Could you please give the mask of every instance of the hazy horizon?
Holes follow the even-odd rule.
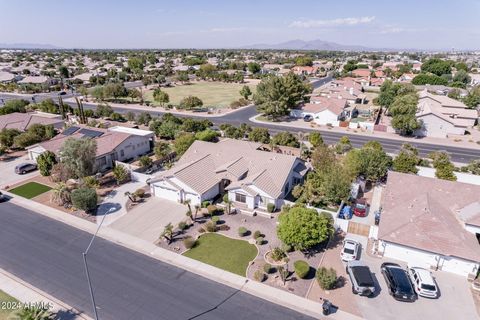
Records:
[[[476,25],[480,11],[480,0],[467,0],[457,3],[448,0],[432,1],[418,1],[408,0],[387,4],[378,0],[360,4],[351,0],[343,1],[275,1],[269,0],[261,1],[223,2],[218,0],[206,1],[189,0],[173,2],[146,0],[133,2],[108,0],[100,2],[89,0],[77,3],[54,0],[35,1],[31,0],[22,1],[0,0],[0,11],[4,14],[0,22],[0,44],[47,44],[66,49],[224,49],[244,47],[256,44],[275,44],[298,39],[306,41],[319,39],[344,45],[356,45],[373,48],[432,50],[479,50],[480,32]]]

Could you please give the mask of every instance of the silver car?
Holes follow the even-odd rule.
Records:
[[[439,297],[439,292],[438,287],[430,271],[422,268],[416,267],[408,268],[408,273],[415,290],[419,296],[435,299]]]
[[[28,172],[33,171],[37,169],[37,165],[33,163],[23,163],[21,164],[20,164],[15,167],[15,173],[20,174],[25,174]]]
[[[346,239],[343,241],[343,245],[341,253],[340,253],[342,261],[348,262],[349,261],[357,260],[360,248],[360,243],[354,240],[350,239]]]

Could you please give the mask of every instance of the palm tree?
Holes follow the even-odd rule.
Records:
[[[56,204],[60,206],[62,206],[66,204],[71,202],[70,193],[70,191],[68,187],[64,182],[61,182],[56,184],[52,191],[50,199],[51,202]]]
[[[34,306],[26,306],[21,309],[17,311],[14,315],[12,319],[17,320],[52,320],[53,318],[52,314],[45,308]]]
[[[127,196],[132,202],[136,202],[136,200],[137,200],[135,195],[128,191],[127,190],[124,194],[124,196]]]
[[[225,201],[227,209],[227,214],[230,214],[231,212],[231,207],[233,202],[230,200],[226,200],[228,201]]]
[[[191,211],[191,199],[185,199],[183,203],[188,207],[188,211],[192,212]]]
[[[193,219],[193,222],[195,222],[197,218],[198,211],[200,210],[200,206],[201,205],[197,204],[195,206],[195,211]]]
[[[160,238],[165,238],[168,242],[169,245],[172,242],[173,238],[173,227],[172,223],[170,223],[165,226],[163,231],[160,235]]]

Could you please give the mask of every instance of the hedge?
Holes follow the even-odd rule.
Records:
[[[308,275],[310,268],[310,267],[306,261],[300,260],[298,260],[294,262],[294,268],[295,272],[299,278],[303,279]]]

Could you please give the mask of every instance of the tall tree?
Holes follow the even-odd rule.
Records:
[[[60,158],[63,165],[75,176],[71,178],[82,178],[94,174],[95,170],[95,163],[97,147],[96,140],[89,138],[82,138],[78,139],[72,138],[68,138],[65,142],[60,151]]]
[[[397,156],[393,159],[392,168],[395,171],[405,173],[411,173],[416,174],[418,171],[417,166],[421,160],[418,155],[418,150],[410,144],[406,143],[403,144],[401,149]]]
[[[162,107],[167,103],[169,102],[169,96],[166,92],[161,90],[160,88],[156,88],[153,93],[153,95],[154,101],[155,101],[161,105]]]

